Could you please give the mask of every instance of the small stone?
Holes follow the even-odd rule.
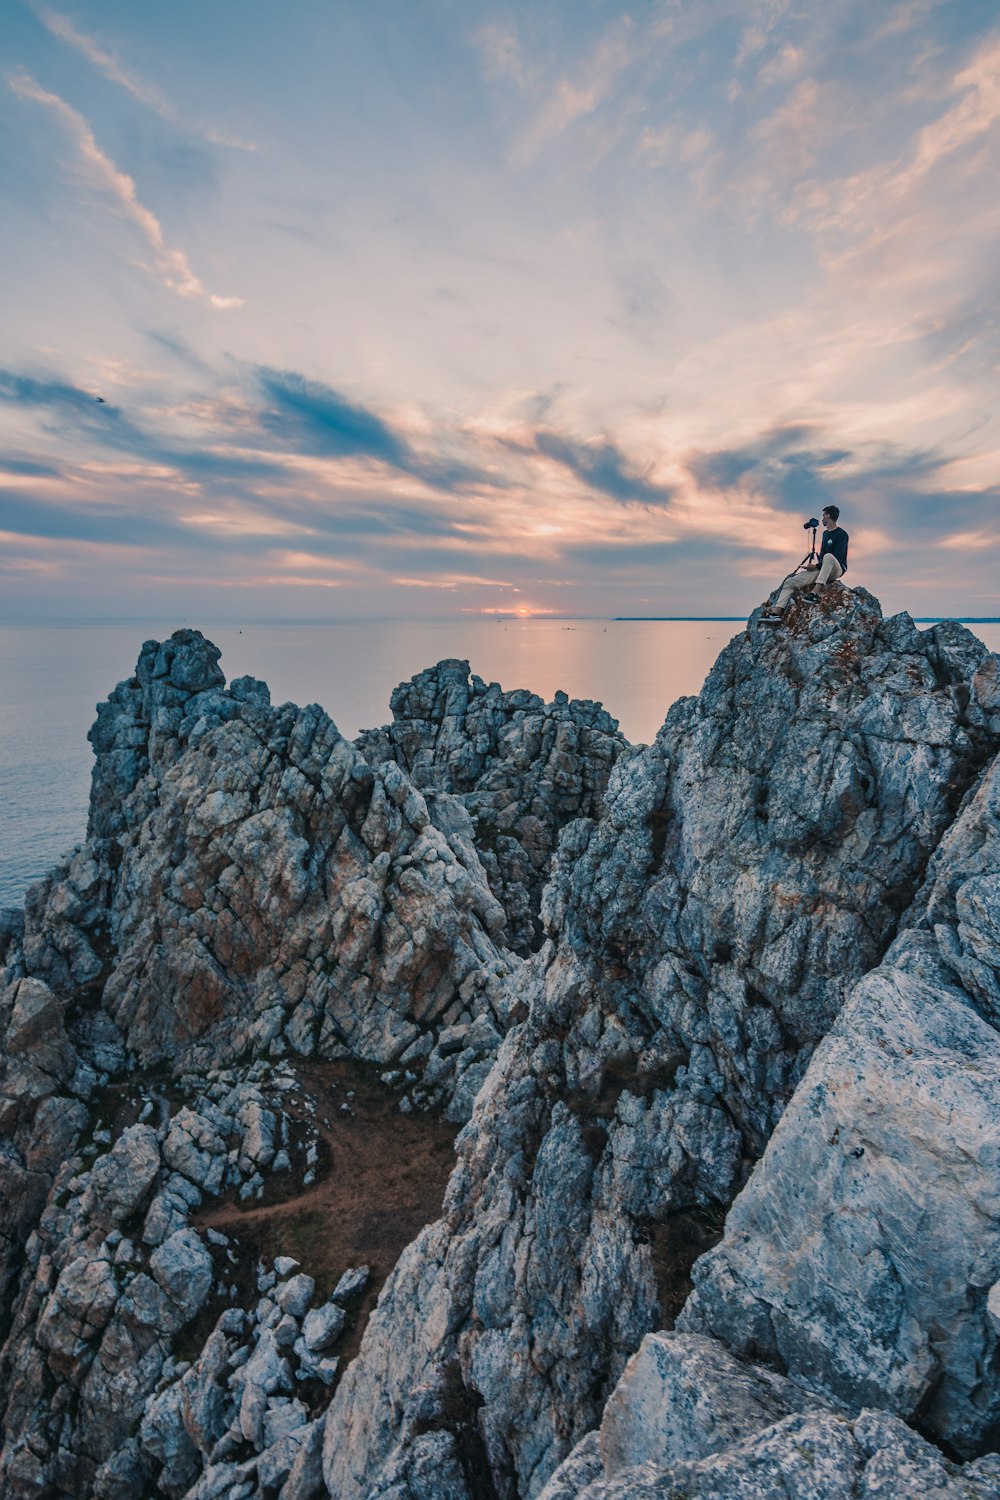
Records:
[[[314,1309],[306,1314],[302,1326],[302,1336],[305,1344],[310,1353],[318,1353],[331,1346],[340,1337],[346,1322],[346,1315],[342,1307],[336,1302],[331,1300],[321,1307]]]
[[[315,1289],[315,1282],[312,1277],[300,1273],[278,1287],[275,1294],[278,1304],[284,1312],[300,1320],[305,1315]]]
[[[263,1437],[264,1447],[268,1448],[291,1432],[305,1425],[308,1420],[308,1411],[298,1399],[280,1398],[270,1399],[263,1425]]]
[[[299,1324],[295,1317],[286,1313],[273,1328],[276,1345],[283,1350],[293,1349],[299,1337]]]
[[[331,1295],[331,1301],[343,1304],[359,1293],[367,1284],[370,1278],[370,1268],[366,1265],[345,1271],[338,1281]]]

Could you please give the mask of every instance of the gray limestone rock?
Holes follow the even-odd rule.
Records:
[[[688,1334],[660,1333],[647,1335],[605,1406],[599,1434],[599,1449],[605,1476],[612,1479],[624,1470],[646,1464],[663,1469],[678,1461],[700,1459],[733,1446],[790,1415],[801,1412],[829,1410],[829,1404],[767,1370],[742,1364],[717,1340]]]
[[[259,1457],[257,1467],[257,1477],[261,1486],[270,1491],[277,1491],[289,1477],[301,1449],[308,1440],[309,1432],[304,1422],[300,1422],[283,1436],[274,1440]]]
[[[331,1295],[331,1300],[343,1304],[348,1302],[367,1286],[371,1275],[370,1268],[366,1265],[360,1267],[350,1268],[341,1275]]]
[[[155,1133],[148,1125],[138,1124],[125,1129],[110,1152],[95,1162],[82,1201],[83,1210],[98,1227],[108,1229],[128,1218],[140,1207],[160,1168],[160,1152]]]
[[[302,1336],[307,1349],[313,1353],[321,1352],[329,1348],[339,1337],[346,1323],[346,1315],[342,1307],[332,1300],[327,1303],[305,1314],[302,1329]]]
[[[141,1422],[140,1439],[143,1451],[161,1465],[157,1488],[173,1500],[180,1500],[202,1471],[198,1452],[186,1429],[183,1418],[184,1394],[179,1384],[169,1385],[148,1403]]]
[[[211,1257],[194,1230],[185,1228],[177,1231],[153,1252],[149,1262],[152,1275],[174,1304],[181,1322],[186,1322],[200,1309],[211,1290],[214,1277]]]
[[[559,692],[551,704],[524,690],[506,691],[471,674],[468,661],[446,660],[399,686],[391,696],[392,725],[363,734],[356,743],[373,765],[391,760],[403,768],[420,791],[458,798],[472,818],[476,846],[493,890],[506,911],[509,939],[517,952],[531,952],[540,942],[539,902],[561,827],[574,818],[598,815],[611,768],[626,745],[615,720],[597,703],[569,699]],[[446,801],[440,800],[440,814],[453,817]],[[427,799],[434,818],[439,798]]]
[[[241,1392],[238,1422],[242,1436],[259,1451],[263,1448],[264,1426],[269,1407],[269,1398],[280,1393],[290,1393],[292,1385],[292,1371],[288,1359],[283,1355],[271,1330],[264,1327],[251,1357],[234,1375],[233,1384]]]
[[[682,1325],[712,1332],[738,1351],[754,1353],[844,1400],[877,1405],[916,1421],[968,1456],[992,1442],[1000,1417],[1000,1381],[995,1373],[997,1334],[988,1309],[989,1292],[1000,1276],[1000,1204],[995,1123],[1000,1107],[1000,1037],[992,1024],[1000,994],[1000,951],[991,941],[994,908],[1000,900],[1000,864],[993,859],[1000,835],[1000,764],[994,764],[941,847],[923,895],[883,964],[862,980],[814,1058],[750,1183],[729,1213],[724,1241],[694,1271],[697,1288]]]
[[[538,1500],[574,1500],[587,1489],[591,1483],[604,1477],[604,1469],[601,1457],[599,1434],[593,1431],[582,1439],[555,1470],[539,1494]]]
[[[105,1259],[92,1259],[84,1254],[71,1259],[59,1276],[39,1318],[35,1336],[38,1347],[47,1352],[49,1366],[55,1374],[66,1373],[82,1352],[82,1346],[96,1339],[108,1322],[117,1300],[117,1290],[111,1266]]]
[[[104,1005],[143,1061],[205,1068],[252,1048],[260,1053],[288,1045],[305,1054],[347,1046],[368,1061],[391,1062],[427,1030],[433,1036],[463,1014],[491,1014],[495,1038],[506,1023],[496,1012],[504,966],[506,912],[491,891],[469,814],[442,791],[434,809],[391,756],[371,766],[318,708],[269,707],[266,692],[244,680],[227,692],[217,667],[218,651],[195,632],[182,631],[163,644],[145,643],[133,680],[120,685],[102,708],[91,736],[96,755],[89,840],[76,869],[56,872],[27,914],[23,949],[31,972],[65,987],[102,986]],[[247,1158],[266,1168],[274,1157],[266,1118],[251,1106],[243,1145]],[[214,1192],[205,1163],[172,1139],[173,1163]],[[450,1099],[454,1071],[446,1068],[425,1091],[427,1103]],[[553,829],[569,815],[553,803],[548,812]],[[465,1081],[462,1107],[471,1105],[471,1081]],[[537,870],[542,878],[554,835]]]
[[[282,1311],[299,1320],[305,1317],[315,1289],[315,1279],[300,1272],[278,1286],[274,1294],[277,1302]]]
[[[279,1493],[279,1500],[327,1500],[327,1494],[322,1476],[323,1419],[312,1421],[303,1431],[303,1436],[294,1458],[288,1475]]]
[[[652,1462],[620,1471],[616,1476],[596,1479],[577,1490],[542,1491],[546,1500],[675,1500],[797,1500],[939,1500],[996,1500],[1000,1493],[1000,1469],[991,1461],[959,1468],[897,1419],[876,1411],[864,1411],[857,1419],[817,1414],[790,1416],[743,1442],[708,1457],[675,1462],[663,1468]]]
[[[211,1122],[185,1105],[172,1119],[162,1150],[165,1163],[192,1182],[210,1192],[217,1192],[222,1183],[225,1167],[225,1143]]]
[[[905,615],[885,621],[869,594],[836,590],[810,611],[795,603],[779,636],[743,633],[722,654],[699,697],[675,704],[653,746],[628,749],[600,706],[501,691],[446,661],[396,690],[392,725],[347,744],[320,708],[275,707],[253,678],[224,686],[216,649],[195,631],[144,645],[135,673],[98,711],[89,838],[31,893],[22,920],[0,919],[0,1285],[10,1329],[0,1357],[0,1488],[14,1500],[62,1494],[100,1500],[228,1500],[281,1490],[282,1500],[522,1500],[651,1495],[996,1496],[1000,1459],[950,1463],[900,1422],[906,1416],[962,1454],[981,1454],[995,1441],[1000,1269],[992,1137],[998,1102],[1000,791],[990,766],[1000,738],[997,661],[954,621],[920,632]],[[287,1193],[294,1173],[272,1182],[274,1164],[301,1160],[271,1063],[290,1051],[377,1063],[409,1110],[430,1106],[465,1124],[442,1214],[403,1254],[326,1411],[340,1363],[327,1355],[368,1272],[347,1274],[325,1307],[311,1310],[312,1278],[278,1258],[260,1307],[224,1313],[200,1352],[176,1343],[243,1255],[238,1235],[215,1237],[216,1265],[187,1218],[213,1194]],[[699,1262],[682,1332],[648,1335],[675,1320],[690,1269],[739,1191],[720,1247]]]
[[[342,1500],[361,1500],[400,1449],[407,1396],[436,1364],[457,1360],[499,1495],[532,1497],[575,1444],[599,1423],[604,1402],[643,1336],[676,1310],[664,1308],[649,1240],[672,1242],[679,1214],[730,1202],[777,1123],[813,1052],[858,980],[881,961],[967,791],[996,749],[996,734],[971,689],[985,651],[953,622],[921,633],[905,615],[884,621],[872,596],[856,589],[792,614],[780,637],[747,631],[723,651],[700,696],[674,705],[653,747],[619,755],[608,782],[601,821],[568,824],[542,908],[550,939],[516,982],[528,1015],[509,1032],[458,1145],[459,1159],[440,1224],[424,1232],[399,1262],[330,1408],[324,1451],[325,1483]],[[783,1244],[779,1216],[759,1232]]]

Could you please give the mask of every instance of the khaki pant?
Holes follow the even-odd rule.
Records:
[[[791,574],[784,580],[774,608],[780,612],[785,608],[793,592],[838,580],[843,575],[843,570],[833,553],[826,553],[821,567],[814,567]]]

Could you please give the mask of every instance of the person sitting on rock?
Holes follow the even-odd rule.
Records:
[[[764,610],[759,619],[764,624],[778,624],[794,590],[810,589],[803,597],[810,603],[818,602],[818,595],[813,591],[815,587],[827,585],[840,579],[847,569],[849,535],[839,524],[839,508],[833,504],[822,510],[823,535],[817,565],[800,568],[785,578],[773,608]]]

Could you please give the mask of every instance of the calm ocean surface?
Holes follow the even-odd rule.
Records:
[[[202,627],[221,649],[227,680],[248,673],[268,682],[273,702],[321,703],[347,738],[390,720],[389,695],[396,684],[445,657],[468,658],[474,673],[507,689],[527,688],[550,700],[555,690],[603,702],[632,742],[650,742],[676,698],[698,692],[718,653],[742,627],[742,621],[575,621],[534,619],[525,620],[343,622]],[[85,834],[92,754],[86,738],[98,702],[132,672],[143,640],[169,636],[178,621],[0,628],[0,906],[21,904],[26,887]],[[1000,650],[1000,625],[970,626],[991,649]]]

